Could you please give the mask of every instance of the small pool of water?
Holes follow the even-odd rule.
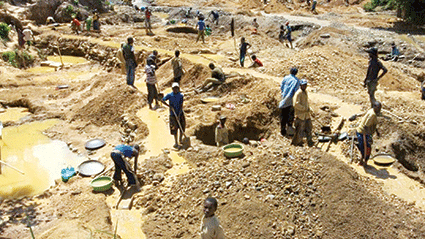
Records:
[[[1,165],[0,184],[0,198],[18,198],[24,196],[31,196],[40,194],[54,184],[54,180],[60,178],[61,169],[70,166],[76,167],[84,159],[77,156],[71,152],[65,142],[50,139],[46,136],[42,134],[42,132],[58,123],[58,120],[47,120],[39,122],[34,122],[15,127],[7,127],[3,129],[2,139],[0,140],[1,152],[1,160],[9,164],[23,172],[23,174],[3,164]]]
[[[54,72],[56,71],[54,67],[43,66],[40,66],[36,67],[30,68],[26,70],[27,72],[36,73],[49,73]]]
[[[30,113],[27,108],[19,107],[15,107],[13,108],[9,108],[5,110],[6,111],[0,113],[0,122],[13,121],[17,121],[26,116],[30,114]]]
[[[79,64],[88,62],[85,58],[81,57],[69,56],[62,56],[62,60],[64,64]],[[49,56],[47,57],[48,61],[51,61],[61,63],[61,61],[60,56]]]

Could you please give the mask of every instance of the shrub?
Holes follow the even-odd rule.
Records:
[[[7,51],[9,52],[4,52],[2,55],[3,60],[8,62],[15,67],[18,67],[16,56],[17,55],[15,51]]]
[[[65,9],[65,12],[69,15],[75,14],[74,13],[74,7],[72,5],[68,5]]]
[[[425,23],[425,16],[424,18],[425,12],[425,1],[423,0],[397,0],[397,2],[398,6],[403,13],[402,16],[404,19],[414,24],[421,25]]]
[[[0,22],[0,38],[4,40],[8,40],[9,38],[9,36],[8,35],[11,29],[6,23],[2,22],[1,24]]]
[[[4,1],[0,1],[0,7],[1,9],[4,5]]]
[[[27,51],[22,51],[22,53],[21,53],[17,50],[13,51],[4,52],[2,55],[3,60],[9,62],[12,66],[20,68],[30,65],[34,63],[34,57],[26,52]]]
[[[396,9],[397,5],[397,0],[371,0],[371,2],[366,3],[363,7],[365,11],[372,12],[370,11],[374,11],[375,8],[379,6],[382,6],[384,10],[391,10]]]

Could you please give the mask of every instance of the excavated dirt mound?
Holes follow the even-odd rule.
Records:
[[[76,120],[91,121],[94,125],[98,126],[118,124],[122,121],[122,116],[134,103],[140,107],[144,104],[144,97],[133,88],[118,81],[113,82],[109,82],[108,86],[104,88],[96,86],[98,82],[101,86],[109,77],[100,77],[91,87],[90,91],[97,90],[101,90],[104,92],[96,95],[82,107],[76,110],[75,114],[71,118],[72,121]]]
[[[217,148],[200,145],[195,145],[196,150],[188,152],[184,155],[189,161],[196,160],[198,167],[185,175],[178,177],[173,186],[165,190],[151,189],[135,203],[151,209],[147,213],[148,219],[142,228],[149,238],[197,238],[202,215],[202,200],[208,196],[217,197],[219,204],[217,214],[228,238],[289,238],[296,237],[319,238],[333,238],[341,236],[343,238],[396,238],[401,235],[408,237],[424,235],[423,223],[414,219],[423,213],[392,197],[387,196],[378,189],[371,191],[365,189],[366,185],[370,186],[370,181],[359,176],[343,163],[318,151],[295,148],[282,141],[277,140],[257,147],[245,146],[245,159],[226,159]],[[410,221],[409,225],[405,225],[402,221]],[[209,157],[205,158],[206,153]]]

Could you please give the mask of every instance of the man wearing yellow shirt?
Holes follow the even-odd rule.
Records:
[[[312,140],[312,124],[310,116],[311,110],[309,106],[308,99],[308,95],[306,90],[307,88],[307,80],[303,79],[300,83],[300,88],[295,94],[293,98],[293,102],[295,119],[295,133],[292,140],[292,145],[298,146],[302,145],[303,134],[305,134],[307,141],[309,147],[311,147],[315,144]]]
[[[371,146],[373,142],[372,139],[372,135],[376,132],[379,138],[380,135],[377,129],[377,125],[378,121],[377,118],[377,114],[379,114],[381,110],[381,102],[375,101],[373,105],[373,108],[368,111],[363,117],[357,129],[356,128],[357,133],[358,145],[357,145],[362,155],[362,160],[360,161],[360,165],[366,166],[371,153]]]

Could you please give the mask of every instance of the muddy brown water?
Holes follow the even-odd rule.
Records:
[[[47,120],[39,122],[34,122],[14,127],[7,127],[3,129],[3,137],[0,141],[1,149],[1,159],[24,172],[24,175],[6,166],[2,165],[2,174],[0,174],[0,198],[17,198],[25,196],[31,196],[40,194],[54,184],[54,180],[60,178],[61,169],[70,166],[76,167],[81,160],[69,150],[65,142],[50,139],[46,136],[42,134],[43,131],[53,126],[59,122],[58,120]]]

